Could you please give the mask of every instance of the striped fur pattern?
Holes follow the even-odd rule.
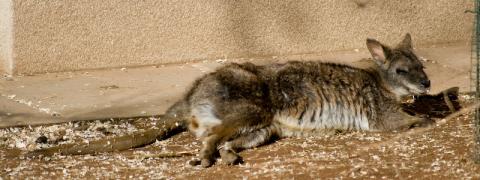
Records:
[[[392,48],[384,45],[373,39],[367,39],[367,46],[376,65],[370,68],[362,69],[349,66],[331,63],[294,61],[283,64],[276,64],[260,66],[249,63],[227,65],[197,80],[183,101],[189,106],[181,113],[187,117],[187,123],[190,131],[203,141],[203,146],[200,152],[200,159],[191,163],[208,167],[214,163],[214,155],[218,150],[223,160],[230,165],[236,163],[241,160],[237,153],[239,150],[251,148],[261,145],[275,138],[292,137],[330,133],[334,133],[339,130],[344,131],[354,130],[369,131],[380,131],[407,128],[414,124],[423,122],[423,119],[410,116],[403,112],[398,100],[404,95],[426,93],[430,85],[428,78],[423,70],[423,66],[414,53],[411,43],[411,38],[408,33],[398,47]]]
[[[377,85],[368,72],[360,69],[356,69],[348,66],[328,63],[308,62],[290,62],[276,72],[279,74],[277,81],[282,88],[279,88],[277,93],[282,97],[278,100],[286,103],[294,103],[294,105],[287,107],[281,107],[282,110],[275,112],[274,121],[281,125],[282,129],[282,136],[295,136],[319,129],[358,130],[370,130],[369,119],[377,119],[375,98],[380,92],[374,88]],[[291,69],[297,69],[301,67],[303,72],[291,72]],[[282,86],[293,88],[289,90]],[[309,76],[303,76],[306,72]],[[297,99],[301,96],[305,99]],[[292,101],[291,97],[297,100]],[[358,76],[358,74],[363,74],[363,76]]]

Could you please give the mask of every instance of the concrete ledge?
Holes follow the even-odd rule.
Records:
[[[103,70],[101,71],[53,73],[31,76],[18,76],[8,80],[0,79],[0,86],[4,86],[0,93],[0,128],[13,126],[55,123],[75,120],[98,119],[117,117],[129,117],[145,115],[156,115],[161,114],[183,95],[195,78],[212,71],[217,67],[225,63],[250,61],[259,64],[275,62],[283,62],[289,60],[322,60],[346,63],[358,65],[358,60],[370,56],[366,49],[362,48],[358,51],[346,51],[304,55],[283,56],[260,59],[232,59],[224,61],[206,61],[195,63],[176,64],[167,66]],[[470,47],[465,44],[455,44],[453,45],[436,45],[435,47],[417,48],[417,54],[425,60],[426,71],[432,83],[432,94],[453,86],[459,86],[461,91],[469,91]],[[56,113],[60,116],[50,116]]]
[[[57,0],[6,0],[0,2],[0,57],[2,69],[10,73],[25,74],[115,67],[138,66],[221,58],[229,58],[316,53],[327,51],[363,48],[366,37],[375,37],[385,42],[397,42],[404,33],[411,32],[417,45],[458,41],[468,41],[471,36],[473,16],[463,11],[473,8],[473,1],[467,0],[336,0],[278,1],[274,0],[258,1],[226,1],[222,0],[202,1],[191,0],[169,1],[146,0],[142,1],[98,0],[71,1]]]

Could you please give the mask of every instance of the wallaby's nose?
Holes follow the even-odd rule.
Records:
[[[422,84],[425,88],[429,88],[430,86],[430,80],[421,80],[421,86]]]

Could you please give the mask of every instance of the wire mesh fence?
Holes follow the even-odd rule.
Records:
[[[475,14],[474,26],[474,30],[472,34],[472,71],[471,69],[472,78],[471,89],[475,91],[475,100],[477,104],[480,100],[480,62],[480,20],[479,22],[480,14],[480,0],[475,0],[475,10],[473,11]],[[474,141],[475,146],[474,153],[473,157],[476,163],[480,163],[480,108],[476,108],[475,117],[474,121],[475,127],[474,129],[475,133],[475,143]]]

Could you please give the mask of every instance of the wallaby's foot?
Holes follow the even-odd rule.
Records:
[[[215,162],[215,158],[217,157],[218,153],[217,146],[219,139],[220,139],[218,135],[212,135],[205,138],[204,138],[202,143],[203,145],[200,151],[199,158],[201,159],[190,161],[190,165],[200,165],[205,168],[212,166]]]
[[[212,166],[214,164],[214,160],[209,158],[205,158],[201,160],[201,164],[200,164],[203,168],[207,168]]]
[[[205,168],[211,167],[214,163],[214,160],[212,159],[194,159],[187,162],[192,166],[198,166],[200,165]]]
[[[197,166],[201,165],[203,168],[207,168],[212,166],[215,162],[216,161],[212,158],[203,158],[201,159],[195,159],[188,161],[189,165],[193,166]]]
[[[423,127],[421,128],[428,127],[435,125],[435,121],[432,119],[426,116],[422,116],[422,117],[418,119],[415,123],[412,124],[410,128]]]
[[[238,154],[231,150],[221,149],[220,151],[220,155],[222,159],[222,162],[228,165],[235,165],[241,163],[242,163],[242,158]]]

